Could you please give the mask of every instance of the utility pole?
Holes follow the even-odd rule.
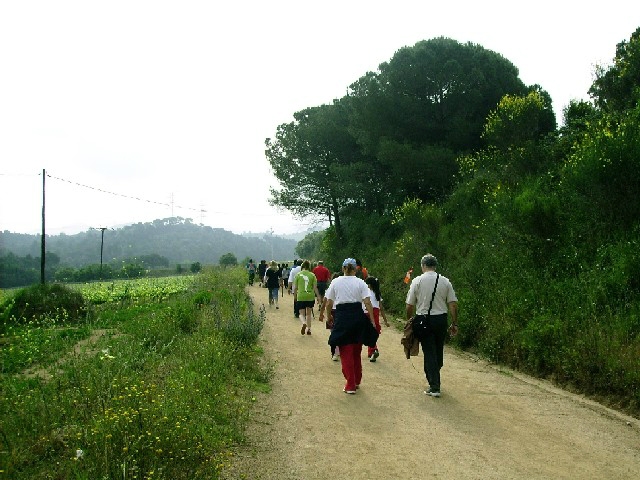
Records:
[[[44,168],[42,171],[42,222],[41,245],[41,284],[44,285],[45,283],[45,266],[46,262],[45,257],[45,253],[46,249],[45,244],[45,183],[46,173]]]
[[[101,230],[101,240],[100,259],[100,280],[102,280],[103,255],[104,238],[104,234],[105,230],[109,227],[99,227],[93,229],[99,230],[97,229]]]

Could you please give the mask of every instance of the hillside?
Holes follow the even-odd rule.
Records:
[[[215,228],[195,224],[189,219],[174,217],[126,226],[122,228],[104,231],[103,263],[116,263],[144,255],[158,254],[168,259],[171,264],[186,264],[197,262],[204,264],[217,264],[221,255],[231,252],[240,260],[249,257],[256,259],[273,259],[284,260],[294,258],[295,240],[284,239],[274,235],[260,237],[245,237],[220,228]],[[91,230],[73,235],[63,234],[45,237],[46,250],[59,256],[61,265],[76,267],[100,263],[100,251],[102,240],[100,230]],[[4,256],[9,253],[22,257],[29,255],[35,258],[40,256],[41,236],[15,233],[5,231],[0,233],[0,255]]]

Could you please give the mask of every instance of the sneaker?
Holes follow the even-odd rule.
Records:
[[[334,362],[339,360],[339,355],[335,354],[333,355],[332,356],[332,361],[334,361]]]
[[[303,324],[301,328],[301,332],[300,330],[301,335],[304,335],[306,331],[307,325],[305,324]]]
[[[309,328],[306,333],[307,335],[311,335],[311,331]]]
[[[373,354],[369,357],[369,361],[372,362],[376,362],[377,358],[378,358],[379,354],[378,350],[376,349]]]
[[[354,390],[346,390],[346,388],[344,388],[343,391],[344,393],[353,395],[354,394],[357,392]]]
[[[279,309],[279,306],[276,305],[276,309]]]
[[[435,390],[431,388],[428,388],[430,389],[424,391],[424,394],[432,397],[436,397],[436,398],[441,396],[441,394],[439,390]]]

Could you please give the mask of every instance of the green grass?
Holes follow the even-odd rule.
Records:
[[[19,479],[59,478],[94,479],[127,478],[215,479],[232,460],[231,447],[243,440],[243,429],[256,390],[267,390],[270,370],[260,363],[261,353],[255,343],[264,319],[262,312],[255,312],[244,290],[245,274],[240,270],[214,270],[192,278],[188,289],[164,297],[123,303],[119,301],[101,303],[94,318],[75,328],[39,326],[4,337],[0,357],[5,368],[0,378],[0,469],[5,477]],[[106,333],[74,354],[73,345],[98,329]],[[23,375],[26,367],[48,371],[47,379]],[[42,345],[47,345],[46,353],[25,358],[23,353],[33,344],[43,351]]]

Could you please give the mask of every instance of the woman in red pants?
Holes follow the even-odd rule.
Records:
[[[346,258],[343,263],[343,276],[334,279],[327,290],[325,296],[327,300],[326,309],[330,313],[335,307],[335,316],[333,320],[333,327],[328,342],[332,347],[339,346],[342,371],[346,381],[343,391],[348,394],[355,394],[362,380],[362,372],[361,353],[363,344],[370,346],[375,345],[378,335],[373,322],[374,316],[372,305],[370,299],[370,289],[362,279],[356,277],[356,261],[352,258]],[[362,309],[363,302],[369,316],[365,315]]]

